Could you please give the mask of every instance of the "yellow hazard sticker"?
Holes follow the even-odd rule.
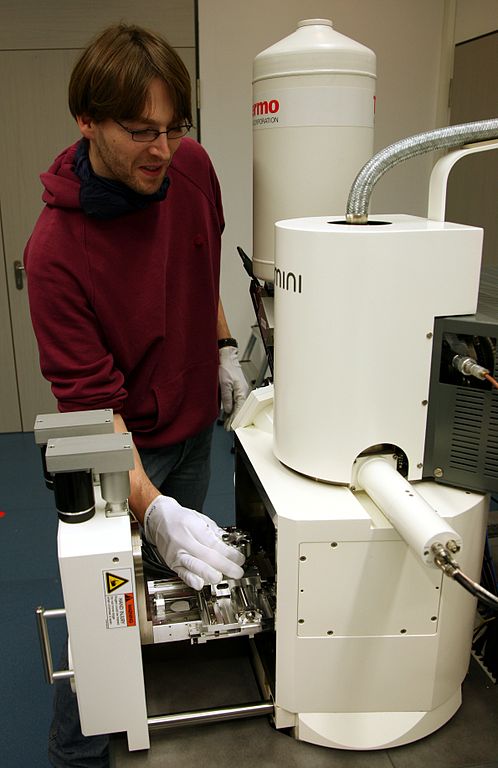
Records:
[[[107,594],[111,594],[124,585],[129,582],[129,579],[123,578],[115,574],[109,572],[105,572],[106,588]]]
[[[119,569],[112,571],[103,571],[104,596],[106,616],[106,625],[108,629],[132,627],[136,626],[136,614],[132,575],[131,569]]]

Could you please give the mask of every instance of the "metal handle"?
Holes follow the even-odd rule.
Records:
[[[13,263],[14,269],[15,283],[17,290],[22,290],[24,286],[24,278],[25,270],[23,265],[21,261],[17,260]]]
[[[71,670],[64,670],[54,671],[53,667],[51,647],[47,623],[47,619],[65,617],[66,613],[65,609],[45,609],[42,605],[36,609],[37,623],[42,657],[46,681],[50,684],[62,679],[70,679],[74,677],[74,672]]]

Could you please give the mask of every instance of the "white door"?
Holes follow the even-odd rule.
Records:
[[[78,138],[79,133],[67,107],[67,86],[74,61],[90,38],[108,24],[122,21],[139,24],[163,34],[179,52],[196,84],[194,0],[143,0],[138,4],[133,0],[109,0],[105,3],[45,1],[28,0],[18,4],[0,0],[0,100],[2,116],[0,120],[0,256],[4,261],[5,269],[0,269],[0,361],[2,368],[0,379],[0,432],[31,431],[37,414],[57,410],[49,385],[41,376],[36,343],[31,326],[24,274],[21,269],[24,247],[42,206],[40,173],[45,171],[59,152]],[[193,91],[195,109],[195,87]]]
[[[9,105],[8,119],[0,121],[1,173],[0,194],[7,280],[17,376],[17,386],[23,430],[32,429],[36,413],[57,410],[48,383],[42,378],[39,368],[37,347],[31,327],[24,276],[18,268],[22,261],[24,247],[41,207],[41,184],[38,177],[61,149],[76,140],[78,131],[68,111],[64,109],[65,85],[77,52],[72,50],[53,51],[39,50],[35,51],[0,51],[0,104]]]

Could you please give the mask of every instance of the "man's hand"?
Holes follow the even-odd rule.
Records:
[[[241,567],[245,559],[244,555],[235,548],[224,543],[221,538],[223,532],[216,523],[206,516],[193,510],[182,507],[172,498],[158,495],[147,509],[144,516],[144,528],[147,539],[154,544],[166,564],[189,586],[196,590],[201,590],[205,583],[216,584],[222,580],[224,575],[229,578],[240,579],[244,573]]]
[[[219,380],[221,392],[222,405],[224,412],[227,417],[224,425],[226,430],[230,431],[232,420],[245,401],[249,393],[249,386],[246,380],[238,359],[238,351],[237,347],[231,346],[221,347],[219,351],[220,364],[219,369]]]

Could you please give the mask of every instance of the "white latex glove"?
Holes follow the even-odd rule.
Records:
[[[245,401],[249,393],[249,386],[246,380],[238,359],[238,348],[231,346],[220,348],[219,353],[220,364],[219,367],[219,380],[221,392],[222,406],[227,418],[224,423],[225,428],[228,432],[231,427],[232,420]]]
[[[166,564],[189,586],[196,590],[201,590],[205,583],[216,584],[223,580],[223,575],[236,579],[242,578],[244,572],[241,566],[245,559],[244,555],[235,548],[224,543],[221,538],[223,532],[214,521],[199,512],[180,506],[173,498],[159,495],[154,500],[147,509],[144,516],[144,528],[147,539],[154,544]]]

